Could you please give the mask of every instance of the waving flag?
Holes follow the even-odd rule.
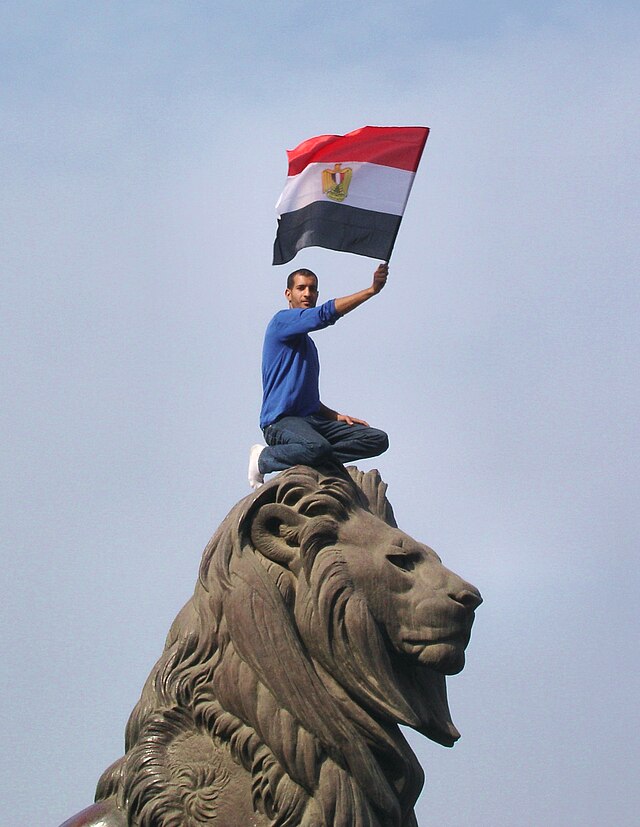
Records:
[[[276,207],[279,217],[272,264],[283,264],[291,260],[301,248],[313,246],[354,253],[385,261],[389,260],[415,175],[429,132],[427,127],[375,127],[367,126],[345,135],[325,135],[309,139],[287,153],[289,164],[287,183]]]

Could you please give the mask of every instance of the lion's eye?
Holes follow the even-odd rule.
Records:
[[[420,553],[415,553],[403,554],[399,553],[397,554],[388,554],[387,557],[390,563],[404,571],[412,571],[415,569],[416,565],[420,559]]]

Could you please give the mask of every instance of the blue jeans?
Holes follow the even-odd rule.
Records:
[[[365,458],[377,456],[388,448],[388,438],[386,433],[380,430],[359,424],[349,425],[344,422],[331,420],[315,415],[305,417],[285,416],[265,428],[263,432],[267,446],[259,456],[259,471],[264,474],[285,469],[300,464],[314,466],[327,461],[337,461],[343,464]]]

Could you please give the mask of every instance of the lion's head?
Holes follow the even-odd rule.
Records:
[[[100,780],[99,798],[115,795],[134,825],[212,824],[224,800],[211,765],[231,755],[231,765],[250,775],[253,806],[267,825],[366,827],[415,824],[413,806],[423,783],[423,774],[397,725],[408,725],[448,747],[459,737],[449,717],[444,676],[462,670],[474,612],[481,599],[476,589],[445,568],[433,551],[398,529],[378,473],[352,470],[350,477],[299,466],[283,472],[233,509],[205,550],[194,596],[173,623],[162,658],[153,670],[127,728],[127,755]]]

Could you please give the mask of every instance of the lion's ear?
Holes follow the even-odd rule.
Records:
[[[298,559],[300,531],[306,518],[301,515],[288,506],[277,503],[268,503],[261,506],[254,515],[251,527],[251,536],[254,547],[265,556],[281,565],[289,567],[292,562]]]

